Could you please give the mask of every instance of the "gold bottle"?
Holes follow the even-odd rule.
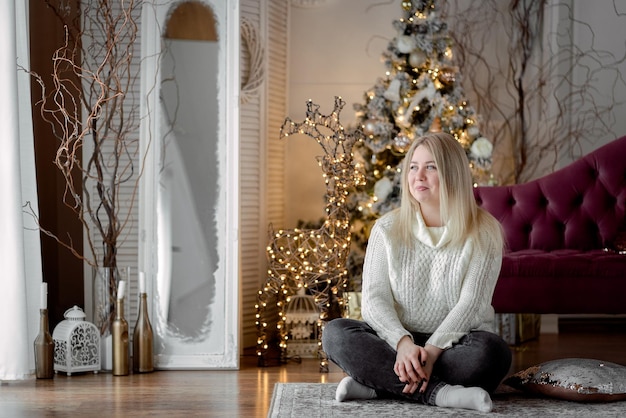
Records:
[[[120,289],[118,289],[118,296],[116,304],[116,316],[112,325],[112,340],[113,350],[112,354],[113,358],[113,375],[120,376],[129,374],[129,345],[128,324],[124,317],[124,303],[123,299],[124,281],[120,281]]]
[[[34,342],[35,357],[36,375],[37,379],[49,379],[54,377],[54,342],[49,332],[48,309],[40,309],[40,328],[39,333]]]
[[[133,372],[138,373],[145,373],[154,371],[153,360],[153,331],[148,317],[147,296],[143,291],[140,295],[140,303],[138,316],[134,331],[133,340]]]

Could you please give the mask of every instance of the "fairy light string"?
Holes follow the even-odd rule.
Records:
[[[306,135],[317,141],[325,153],[317,158],[326,185],[325,206],[326,219],[319,229],[306,229],[300,228],[275,230],[270,226],[266,251],[268,266],[267,279],[258,292],[256,305],[257,353],[259,366],[267,365],[270,343],[269,339],[274,330],[270,330],[269,321],[266,315],[274,299],[278,313],[276,328],[279,338],[278,345],[281,362],[286,362],[289,335],[286,329],[286,307],[291,297],[303,288],[313,297],[320,313],[318,323],[318,354],[321,372],[328,372],[328,361],[322,349],[321,340],[323,325],[329,319],[329,312],[333,303],[337,303],[342,316],[347,306],[347,274],[346,263],[350,248],[350,214],[347,202],[349,191],[355,187],[364,184],[364,176],[352,153],[354,145],[364,139],[361,129],[346,132],[340,120],[340,113],[345,104],[341,97],[335,97],[334,110],[328,115],[322,114],[316,104],[308,100],[305,121],[295,122],[288,117],[281,127],[280,138],[284,139],[292,135]]]

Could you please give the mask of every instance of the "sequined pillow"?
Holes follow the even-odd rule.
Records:
[[[516,373],[506,379],[503,383],[508,386],[530,393],[571,401],[586,402],[608,402],[626,400],[626,366],[600,360],[577,358],[568,358],[545,362]]]

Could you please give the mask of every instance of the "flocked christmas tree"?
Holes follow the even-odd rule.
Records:
[[[477,115],[464,96],[460,81],[459,69],[454,66],[451,38],[446,24],[439,16],[436,0],[413,0],[401,2],[403,17],[392,21],[397,34],[389,43],[387,49],[382,56],[387,71],[364,96],[364,103],[355,105],[357,120],[366,136],[365,140],[355,149],[366,177],[366,186],[352,193],[353,218],[352,223],[352,250],[348,266],[353,288],[358,288],[365,248],[371,225],[379,217],[400,205],[400,165],[413,140],[430,131],[442,131],[452,134],[466,150],[475,183],[481,185],[493,182],[490,174],[492,143],[481,134]]]

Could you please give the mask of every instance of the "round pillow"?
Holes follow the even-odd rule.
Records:
[[[518,372],[504,380],[505,385],[530,393],[561,399],[580,402],[608,402],[626,400],[626,367],[618,364],[594,359],[568,358],[545,362]]]

